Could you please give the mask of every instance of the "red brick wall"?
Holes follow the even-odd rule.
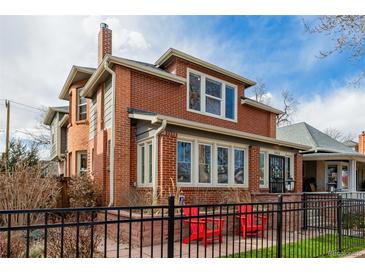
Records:
[[[181,85],[140,72],[132,71],[131,87],[132,93],[131,106],[134,108],[189,120],[200,122],[231,129],[239,130],[260,135],[272,137],[276,137],[275,114],[246,105],[241,105],[239,97],[237,101],[237,123],[196,113],[187,111],[187,89],[186,85]],[[189,64],[190,67],[209,74],[223,80],[230,81],[238,86],[238,96],[243,93],[244,88],[243,84],[226,77],[199,67],[193,64]],[[186,66],[184,65],[185,73],[181,76],[186,77]]]
[[[112,54],[112,30],[111,30],[107,28],[101,28],[98,35],[98,63],[100,63],[105,55],[108,54]]]
[[[294,177],[295,183],[294,192],[302,192],[303,188],[303,157],[301,154],[297,153],[296,153],[294,157],[294,166],[295,172],[294,170],[295,175],[295,179]]]
[[[250,192],[258,192],[260,191],[259,186],[259,158],[260,148],[257,146],[250,146],[249,149],[249,188]]]
[[[359,153],[365,154],[365,131],[363,131],[359,136],[359,142],[358,147]]]

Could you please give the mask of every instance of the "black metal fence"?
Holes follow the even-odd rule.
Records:
[[[175,197],[170,197],[167,205],[157,206],[98,208],[16,210],[8,211],[0,211],[0,257],[153,257],[181,257],[185,258],[210,257],[265,258],[285,257],[289,258],[328,257],[341,256],[345,252],[351,252],[365,248],[365,200],[363,195],[331,194],[305,194],[301,195],[279,195],[275,202],[256,202],[239,204],[175,205]]]

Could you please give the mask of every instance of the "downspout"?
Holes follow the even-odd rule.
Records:
[[[110,207],[114,205],[114,159],[115,137],[115,103],[116,99],[115,84],[115,77],[116,79],[115,73],[109,66],[109,57],[107,57],[104,63],[105,70],[109,72],[111,74],[112,78],[112,95],[113,93],[112,100],[112,110],[111,114],[112,122],[111,139],[110,156],[110,172],[109,193],[109,202],[108,207]]]
[[[167,120],[164,119],[162,122],[161,126],[157,129],[153,135],[154,145],[154,152],[155,164],[154,171],[155,173],[153,185],[153,195],[152,200],[153,198],[153,203],[155,204],[157,196],[157,191],[158,173],[158,165],[159,167],[158,160],[158,135],[164,130],[165,130],[167,124]]]

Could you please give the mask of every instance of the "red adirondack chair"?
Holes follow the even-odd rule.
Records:
[[[264,234],[266,226],[267,220],[267,216],[262,216],[262,214],[253,212],[253,210],[252,205],[241,205],[238,210],[238,212],[239,216],[237,216],[240,220],[240,229],[239,233],[246,239],[247,236],[259,236],[264,237]]]
[[[190,230],[191,234],[183,240],[183,244],[187,244],[192,241],[198,241],[203,240],[203,243],[206,245],[213,242],[214,240],[218,240],[221,244],[222,240],[222,229],[224,225],[224,220],[219,218],[206,218],[203,216],[197,218],[199,214],[199,210],[196,206],[192,208],[183,208],[183,212],[185,217],[190,217],[189,219],[185,219],[183,223],[190,225]]]

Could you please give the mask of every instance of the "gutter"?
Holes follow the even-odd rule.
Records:
[[[116,99],[115,82],[116,75],[114,71],[109,67],[109,57],[108,55],[104,62],[104,66],[105,70],[109,72],[111,74],[112,78],[112,94],[113,92],[112,101],[112,110],[111,114],[112,118],[111,142],[110,153],[110,174],[109,178],[110,180],[109,185],[110,183],[109,190],[109,202],[108,207],[110,207],[114,205],[114,159],[115,137],[115,103]]]
[[[157,196],[157,191],[158,173],[158,166],[159,168],[158,161],[158,135],[166,128],[167,124],[167,120],[165,118],[162,122],[161,126],[157,129],[153,135],[154,149],[154,154],[155,162],[154,160],[155,165],[154,169],[154,173],[153,192],[153,203],[155,203],[155,200]]]

